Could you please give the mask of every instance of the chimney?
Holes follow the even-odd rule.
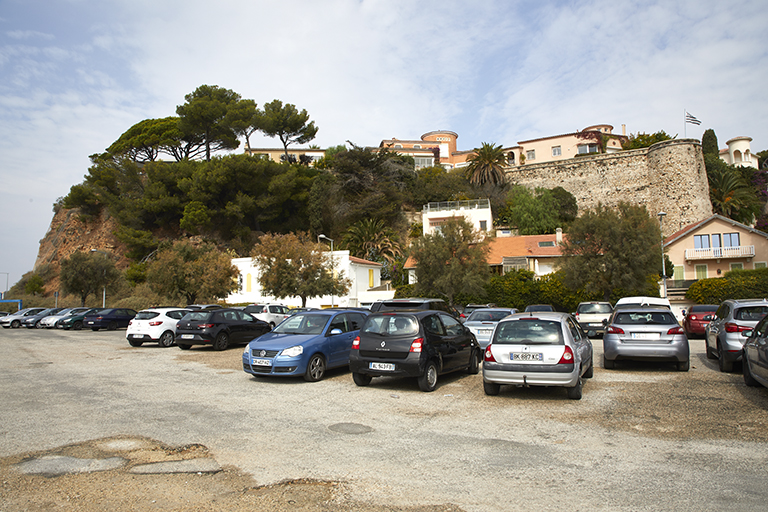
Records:
[[[556,231],[556,242],[559,246],[562,242],[562,228],[557,228]]]
[[[622,124],[622,135],[626,136],[626,124]]]

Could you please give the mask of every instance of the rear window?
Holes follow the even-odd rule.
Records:
[[[145,320],[154,318],[160,315],[159,314],[158,312],[146,311],[142,311],[138,313],[137,314],[135,318],[138,320]]]
[[[499,323],[495,331],[492,343],[497,344],[546,344],[559,345],[564,344],[560,322],[547,320],[543,320],[532,318],[525,318],[523,319],[503,322]]]
[[[185,316],[184,319],[190,321],[207,321],[212,317],[213,313],[209,311],[197,310],[199,311],[194,311]]]
[[[510,314],[510,312],[504,311],[487,311],[477,310],[470,315],[467,321],[491,321],[495,322],[500,320],[504,318]]]
[[[758,321],[762,319],[768,312],[768,306],[750,306],[736,309],[734,313],[734,318],[738,320],[751,321]]]
[[[612,307],[608,304],[580,304],[577,309],[577,312],[581,314],[610,314],[612,311]]]
[[[709,312],[713,312],[717,310],[718,306],[714,305],[695,305],[690,308],[690,312],[692,313]]]
[[[623,312],[617,314],[614,323],[621,325],[663,325],[676,324],[678,323],[673,314],[664,312]]]
[[[370,333],[388,336],[403,336],[414,335],[419,332],[419,326],[415,317],[407,315],[384,315],[382,316],[370,316],[367,318],[362,331],[364,333]]]

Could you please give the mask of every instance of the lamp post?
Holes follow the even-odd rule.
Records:
[[[323,234],[319,234],[321,235],[318,235],[318,243],[320,243],[320,240],[323,239],[329,241],[330,241],[331,255],[332,272],[332,276],[333,276],[333,272],[335,265],[335,263],[333,255],[333,246],[334,240],[328,237]],[[333,309],[334,305],[334,295],[332,292],[331,299],[331,306]]]
[[[103,288],[103,296],[102,307],[104,308],[106,307],[105,303],[106,299],[106,283],[104,283]],[[97,252],[103,254],[105,258],[108,256],[106,252],[96,249],[91,249],[90,253]],[[104,276],[105,278],[105,274],[106,270],[104,270]]]
[[[659,218],[661,238],[661,248],[662,268],[663,298],[667,298],[667,291],[666,274],[664,253],[663,242],[663,218],[667,213],[662,211],[657,214]]]

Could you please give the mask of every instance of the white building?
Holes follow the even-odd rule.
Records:
[[[308,298],[306,306],[318,308],[334,307],[365,307],[378,300],[385,300],[393,298],[395,290],[378,290],[381,286],[381,264],[350,256],[349,251],[333,251],[334,269],[352,282],[346,296],[331,296]],[[258,281],[259,273],[253,262],[253,258],[236,258],[231,260],[240,272],[240,290],[227,296],[227,303],[233,304],[240,303],[280,303],[292,307],[301,307],[301,298],[295,297],[280,299],[264,294]]]
[[[731,139],[726,142],[728,147],[719,151],[720,158],[730,165],[758,168],[758,160],[757,156],[752,155],[750,143],[752,141],[752,137],[740,136]]]
[[[474,230],[484,233],[492,229],[493,221],[489,199],[479,199],[475,200],[454,201],[438,202],[432,202],[423,206],[422,215],[423,235],[432,234],[439,229],[440,225],[450,218],[462,217],[472,226]]]

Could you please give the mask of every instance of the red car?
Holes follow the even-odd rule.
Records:
[[[703,320],[708,315],[714,315],[718,308],[718,305],[692,305],[689,311],[684,313],[683,327],[687,336],[691,338],[695,336],[699,336],[703,337],[705,334],[705,329],[711,320]]]

